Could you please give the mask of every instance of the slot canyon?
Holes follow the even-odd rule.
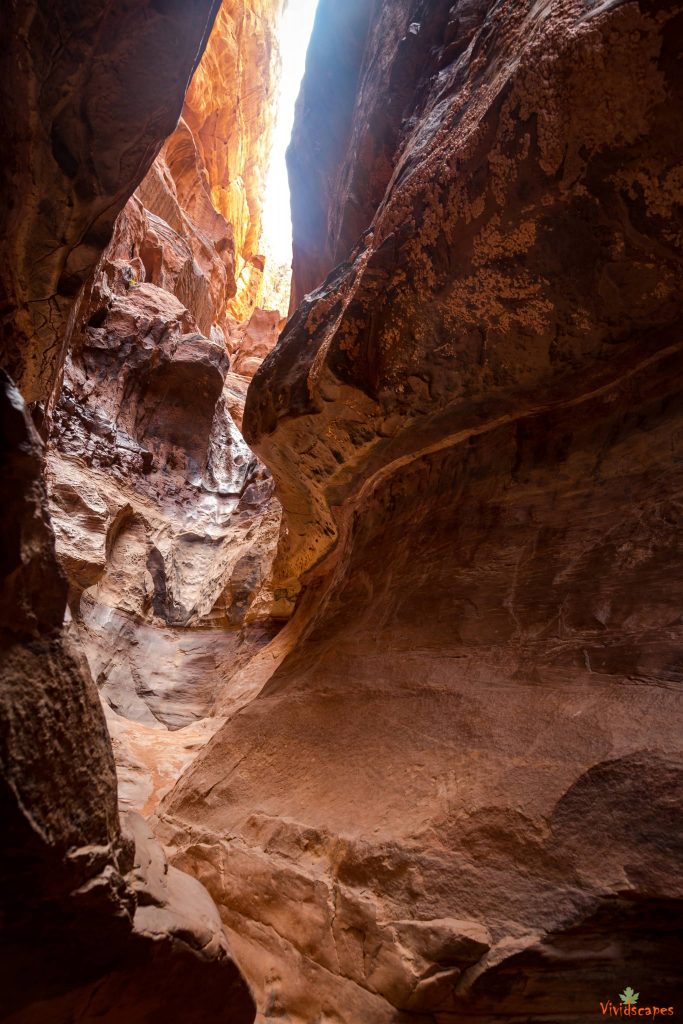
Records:
[[[287,153],[292,229],[292,270],[271,251],[263,221],[284,57],[280,25],[293,0],[5,0],[0,13],[2,196],[0,207],[0,806],[0,1021],[19,1024],[586,1024],[614,1015],[683,1015],[683,336],[683,3],[672,0],[318,0]]]

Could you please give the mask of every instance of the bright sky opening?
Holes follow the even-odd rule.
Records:
[[[292,255],[292,232],[289,187],[285,159],[285,153],[291,137],[294,115],[294,109],[305,67],[306,52],[312,30],[317,0],[288,0],[278,32],[282,65],[278,106],[274,131],[271,159],[266,184],[266,192],[262,223],[262,247],[276,263],[290,266]]]

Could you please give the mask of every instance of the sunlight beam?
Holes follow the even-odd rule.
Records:
[[[267,258],[277,264],[290,266],[292,257],[292,231],[289,188],[285,159],[285,154],[292,132],[295,104],[304,71],[306,53],[313,25],[317,0],[288,0],[282,16],[278,33],[282,67],[278,103],[269,170],[266,181],[265,200],[262,224],[261,247]]]

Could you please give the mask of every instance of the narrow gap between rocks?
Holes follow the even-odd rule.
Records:
[[[261,242],[260,247],[265,256],[264,294],[267,298],[266,304],[278,309],[284,317],[288,313],[291,287],[292,229],[289,182],[286,165],[286,152],[292,133],[296,101],[304,72],[306,52],[314,21],[317,0],[289,0],[281,18],[278,34],[281,68],[271,155],[266,179]]]
[[[0,211],[0,530],[0,766],[3,1019],[13,1024],[335,1024],[587,1022],[618,1013],[670,1017],[681,1004],[683,757],[681,721],[682,236],[672,228],[680,194],[683,24],[679,5],[592,0],[319,0],[289,152],[293,228],[291,294],[283,153],[311,6],[303,0],[88,0],[10,0],[2,9],[0,136],[5,140]],[[276,117],[281,66],[288,96]]]
[[[186,95],[180,121],[116,222],[114,236],[84,294],[67,355],[61,392],[55,404],[47,458],[49,500],[59,557],[69,577],[69,633],[86,657],[102,701],[115,752],[121,807],[148,815],[223,721],[251,697],[258,683],[249,679],[249,663],[277,634],[293,609],[290,601],[272,590],[270,575],[282,522],[271,475],[247,446],[240,431],[249,380],[275,344],[289,305],[292,235],[285,156],[316,5],[315,0],[290,0],[281,14],[278,2],[237,10],[221,6],[205,52]]]

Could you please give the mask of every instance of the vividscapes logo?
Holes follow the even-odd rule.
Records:
[[[636,1016],[641,1017],[674,1016],[674,1006],[664,1007],[653,1005],[646,1005],[638,1006],[639,994],[631,986],[627,986],[619,996],[620,1003],[616,1004],[609,1000],[605,1003],[600,1002],[601,1011],[603,1016]]]

